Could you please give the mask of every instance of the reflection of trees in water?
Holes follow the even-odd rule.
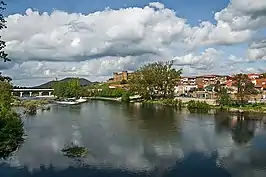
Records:
[[[30,176],[34,177],[40,176],[59,177],[82,176],[97,177],[101,176],[116,177],[129,177],[127,176],[135,177],[139,176],[143,177],[147,176],[160,177],[162,176],[173,177],[179,176],[190,177],[208,176],[213,177],[226,177],[232,176],[224,169],[220,168],[216,166],[217,152],[212,153],[208,158],[203,153],[197,152],[193,152],[186,157],[183,161],[178,163],[174,163],[171,167],[166,168],[162,168],[160,165],[153,170],[148,172],[135,170],[132,171],[127,169],[111,168],[100,166],[95,167],[87,165],[82,163],[67,167],[64,169],[59,169],[51,165],[49,166],[41,166],[37,171],[37,169],[32,172],[25,166],[20,168],[12,167],[5,165],[0,166],[0,171],[1,177],[9,176],[16,177],[23,177]]]
[[[173,108],[161,106],[141,104],[142,105],[134,105],[132,104],[127,106],[124,110],[126,115],[130,120],[128,122],[131,124],[137,124],[138,131],[144,135],[147,138],[146,141],[153,141],[149,143],[151,143],[155,141],[172,141],[178,137],[179,136],[180,128],[180,123],[179,125],[180,120],[178,116],[178,112],[176,112]]]
[[[218,133],[220,133],[224,131],[229,131],[230,129],[230,118],[227,112],[225,112],[217,110],[217,111],[214,116],[215,120],[215,131]]]
[[[67,112],[71,114],[80,114],[81,112],[82,105],[56,105],[52,106],[52,112],[54,113],[58,113]]]
[[[247,119],[249,119],[247,115],[239,114],[238,113],[236,122],[232,130],[232,137],[235,142],[235,143],[240,144],[245,144],[249,142],[254,136],[255,128],[255,121],[249,120]]]

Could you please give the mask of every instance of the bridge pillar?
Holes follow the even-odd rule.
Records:
[[[44,92],[39,92],[39,96],[42,96],[42,93]]]
[[[49,94],[50,97],[52,93],[52,92],[48,92]]]
[[[32,92],[29,92],[30,96],[31,98],[32,96]]]
[[[23,97],[23,92],[20,92],[20,97]]]

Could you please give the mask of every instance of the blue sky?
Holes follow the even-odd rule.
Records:
[[[266,0],[159,0],[155,1],[143,0],[99,0],[95,1],[83,0],[5,0],[8,5],[5,13],[8,28],[0,33],[2,39],[6,41],[7,45],[5,49],[12,61],[10,64],[0,63],[0,70],[14,78],[14,83],[20,85],[35,85],[50,79],[76,76],[85,77],[90,80],[104,80],[112,76],[112,72],[118,72],[122,70],[134,70],[148,62],[175,59],[175,68],[183,68],[183,75],[218,74],[232,74],[242,72],[259,72],[266,71],[266,49],[264,40],[266,36],[266,13],[260,13],[266,11]],[[105,11],[106,7],[110,10]],[[252,11],[248,10],[252,7]]]
[[[45,1],[37,0],[7,0],[8,5],[7,14],[20,13],[24,13],[26,9],[31,8],[37,9],[41,12],[50,12],[56,9],[72,13],[75,12],[85,13],[85,14],[97,11],[101,11],[108,7],[115,9],[123,8],[128,7],[142,7],[154,1],[146,0],[98,0],[94,1],[88,0],[43,0]],[[222,9],[226,7],[230,0],[159,0],[156,2],[161,2],[167,7],[175,10],[178,15],[182,17],[187,19],[190,24],[197,24],[199,20],[206,20],[210,21],[214,23],[213,17],[213,13]]]

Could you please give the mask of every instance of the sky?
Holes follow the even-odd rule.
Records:
[[[7,63],[0,62],[0,70],[3,74],[11,76],[15,85],[26,86],[34,86],[56,78],[60,79],[66,77],[83,77],[93,81],[104,81],[111,77],[113,72],[119,72],[123,70],[134,71],[145,64],[156,61],[166,61],[173,60],[175,69],[182,69],[184,76],[211,74],[257,73],[266,71],[266,0],[260,0],[165,0],[158,1],[140,0],[99,0],[95,1],[83,0],[47,0],[43,1],[33,0],[6,0],[7,8],[4,13],[7,23],[7,28],[0,31],[0,36],[6,43],[5,51],[12,61]]]

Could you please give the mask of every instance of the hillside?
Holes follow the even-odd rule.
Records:
[[[33,88],[39,88],[44,89],[53,87],[52,86],[54,82],[55,84],[55,81],[49,81],[49,82],[42,84],[38,86],[32,87]],[[98,82],[92,82],[84,78],[79,78],[79,79],[81,86],[86,86],[97,83]],[[74,78],[65,78],[61,80],[57,80],[63,82],[67,82],[71,80],[72,79]]]

